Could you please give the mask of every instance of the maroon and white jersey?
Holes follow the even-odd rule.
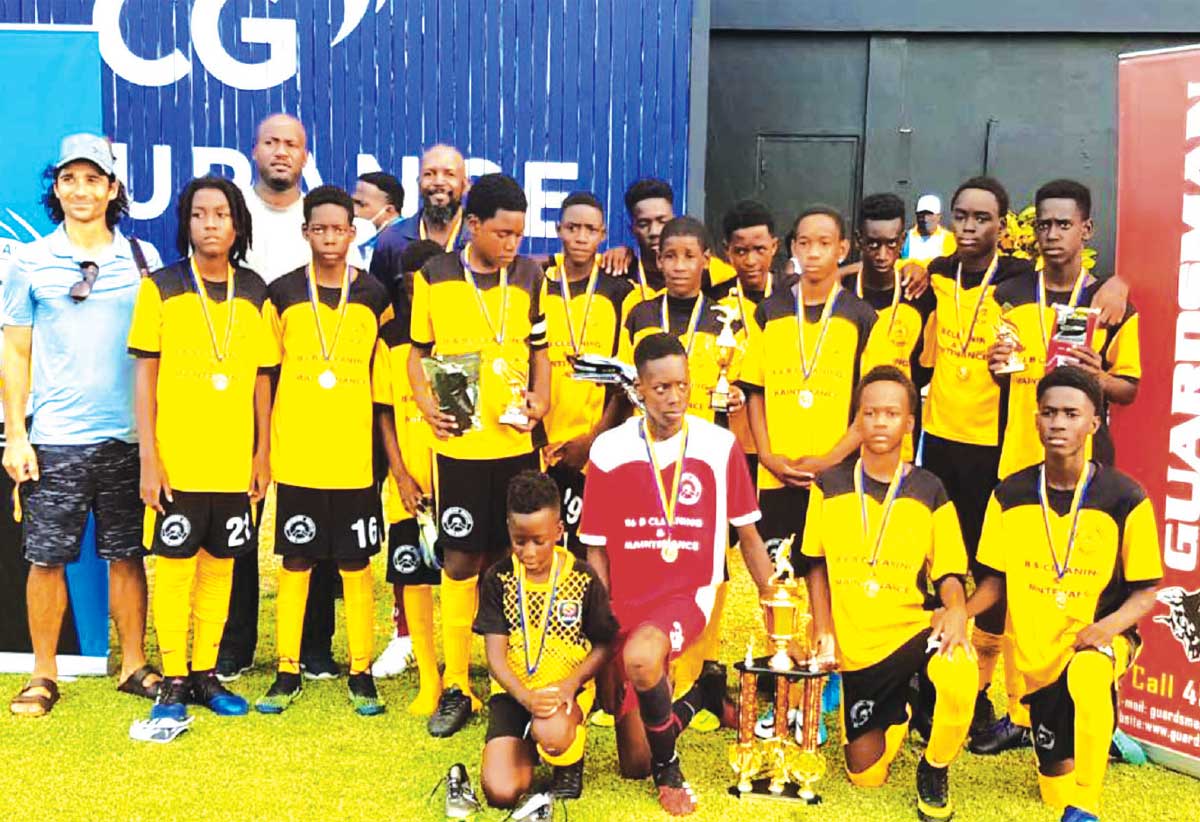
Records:
[[[761,516],[744,454],[733,433],[689,414],[684,430],[669,439],[654,443],[655,459],[662,470],[662,485],[670,495],[683,436],[686,442],[672,528],[668,527],[645,436],[643,418],[635,417],[598,437],[592,444],[578,534],[582,544],[606,547],[613,609],[623,629],[633,629],[658,603],[682,598],[694,602],[708,621],[717,586],[723,581],[729,524],[739,526],[756,522]]]

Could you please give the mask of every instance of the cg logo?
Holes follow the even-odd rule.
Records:
[[[870,720],[873,714],[875,703],[873,700],[858,700],[850,709],[849,716],[852,727],[857,729],[867,724]]]
[[[393,567],[398,574],[411,575],[417,571],[420,561],[420,556],[418,550],[412,545],[399,545],[392,551],[392,559]]]
[[[163,544],[168,547],[175,548],[182,546],[190,535],[191,528],[190,521],[183,514],[172,514],[164,519],[160,528],[160,537]]]
[[[1056,738],[1055,733],[1049,729],[1043,724],[1040,723],[1035,733],[1035,746],[1044,750],[1049,750],[1055,748]]]
[[[243,17],[238,20],[237,36],[240,42],[246,44],[266,44],[269,48],[269,56],[265,61],[254,63],[243,62],[233,57],[221,42],[219,24],[220,13],[231,0],[195,0],[189,23],[190,37],[196,56],[211,75],[227,86],[245,90],[264,90],[278,85],[297,75],[297,20]],[[124,39],[120,27],[120,17],[127,0],[95,0],[92,24],[99,33],[99,44],[102,57],[115,73],[130,83],[145,86],[168,86],[191,73],[191,61],[176,47],[162,57],[147,59],[135,54]],[[356,29],[366,14],[370,0],[345,0],[345,18],[330,45],[334,47]],[[385,0],[376,0],[376,13],[383,7]]]
[[[453,506],[444,511],[441,518],[442,530],[451,537],[460,539],[471,533],[474,524],[472,515],[464,508],[457,506]]]
[[[285,524],[284,532],[285,536],[291,543],[299,545],[311,542],[316,537],[316,529],[315,522],[309,517],[305,515],[293,515]]]

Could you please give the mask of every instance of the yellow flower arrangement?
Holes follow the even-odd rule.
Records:
[[[1016,257],[1033,260],[1040,268],[1040,257],[1038,253],[1034,225],[1036,218],[1036,209],[1034,205],[1028,205],[1018,213],[1008,212],[1005,216],[1005,229],[998,244],[1002,252]],[[1084,269],[1089,271],[1096,266],[1097,251],[1093,248],[1084,248],[1082,263]]]

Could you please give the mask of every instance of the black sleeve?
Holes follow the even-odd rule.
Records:
[[[612,611],[608,592],[593,571],[589,568],[589,583],[584,605],[584,618],[583,633],[593,645],[611,643],[615,638],[620,628]]]
[[[510,635],[511,628],[504,616],[503,601],[503,586],[499,572],[500,566],[495,566],[487,572],[480,586],[478,610],[472,628],[474,633],[482,635]]]

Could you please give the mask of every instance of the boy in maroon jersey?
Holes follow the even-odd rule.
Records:
[[[662,807],[675,816],[694,812],[697,799],[682,774],[674,745],[681,723],[672,711],[672,690],[667,665],[700,636],[710,617],[717,588],[723,579],[729,524],[737,529],[741,551],[756,585],[764,588],[773,569],[754,523],[761,517],[743,452],[731,432],[686,413],[690,387],[686,352],[677,338],[661,333],[643,338],[634,351],[638,394],[644,405],[645,417],[635,417],[598,437],[592,447],[578,540],[588,546],[588,561],[610,590],[613,608],[622,629],[613,668],[625,695],[636,694],[637,712],[631,710],[633,702],[620,696],[617,727],[618,752],[622,775],[636,779],[652,773]]]

